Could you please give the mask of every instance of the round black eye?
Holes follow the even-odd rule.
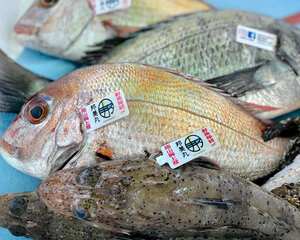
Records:
[[[48,113],[48,109],[49,109],[47,102],[45,100],[41,99],[37,98],[39,99],[34,99],[27,105],[25,113],[28,120],[33,124],[37,124],[43,121],[46,117]]]
[[[19,237],[20,236],[24,236],[26,235],[26,231],[25,227],[18,225],[10,225],[8,229],[12,235]]]
[[[79,174],[76,181],[77,181],[78,184],[85,186],[95,187],[95,186],[99,180],[99,179],[101,175],[100,171],[97,170],[93,168],[84,168]]]
[[[27,208],[27,204],[26,200],[21,198],[17,198],[17,199],[12,200],[9,206],[9,211],[12,216],[16,216],[18,217],[24,214],[25,212],[26,214]]]
[[[58,0],[40,0],[41,3],[43,7],[51,7],[55,5]]]
[[[32,117],[37,120],[43,115],[43,108],[39,106],[37,106],[32,109],[30,111]]]

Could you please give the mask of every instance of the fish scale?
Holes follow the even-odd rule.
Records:
[[[300,85],[299,80],[299,65],[300,53],[298,45],[300,34],[299,30],[281,21],[264,16],[245,11],[225,10],[214,10],[205,12],[200,12],[176,18],[164,24],[159,24],[153,29],[113,41],[108,41],[98,45],[93,51],[87,52],[83,60],[92,63],[134,62],[166,67],[198,77],[203,81],[207,81],[219,87],[232,96],[236,97],[245,102],[266,106],[268,106],[256,115],[264,119],[274,118],[299,108]],[[269,51],[236,42],[237,25],[250,27],[266,32],[275,34],[277,38],[277,43],[274,51]],[[267,107],[278,108],[271,111]]]
[[[134,64],[109,64],[105,65],[97,65],[79,69],[54,82],[31,98],[27,104],[42,96],[47,96],[52,100],[48,102],[49,108],[49,114],[41,124],[31,125],[26,118],[25,108],[2,137],[2,153],[5,159],[15,167],[21,170],[26,169],[26,172],[42,178],[62,167],[68,168],[73,167],[88,166],[104,159],[134,159],[152,154],[160,151],[161,146],[205,127],[210,127],[221,144],[216,150],[204,154],[204,160],[215,164],[226,170],[250,179],[256,179],[269,173],[277,167],[279,163],[288,139],[278,138],[265,143],[260,137],[266,126],[259,120],[241,108],[227,97],[202,85],[198,79],[186,80],[191,78],[182,74],[159,68]],[[128,116],[87,134],[81,127],[83,123],[79,110],[119,90],[124,92],[130,112]],[[30,170],[32,160],[43,171]],[[40,136],[38,141],[32,136],[31,131]],[[18,153],[13,156],[8,155],[16,149]],[[39,158],[42,150],[43,156]]]
[[[117,122],[104,127],[102,131],[96,131],[91,134],[94,142],[93,147],[84,149],[86,154],[99,151],[99,139],[105,139],[105,143],[101,144],[101,149],[110,148],[114,154],[114,158],[121,159],[124,155],[137,157],[147,152],[157,152],[161,146],[173,140],[178,139],[201,128],[209,126],[223,147],[205,154],[204,157],[216,160],[223,169],[232,169],[239,175],[253,179],[263,175],[267,168],[274,171],[280,160],[282,146],[277,141],[266,145],[261,138],[261,131],[265,128],[262,123],[237,107],[230,101],[216,93],[172,74],[158,71],[147,67],[135,68],[135,65],[114,65],[113,77],[110,72],[105,70],[112,65],[106,65],[100,70],[96,67],[91,67],[87,77],[85,77],[86,70],[80,78],[90,80],[81,82],[85,89],[100,89],[100,81],[94,81],[100,78],[108,80],[106,85],[101,85],[102,95],[97,91],[91,93],[92,99],[101,98],[112,92],[122,89],[129,98],[127,102],[130,110],[130,116]],[[77,166],[88,165],[95,160],[82,158],[69,166]],[[264,156],[269,155],[269,151],[274,151],[276,162],[269,160]],[[191,99],[190,88],[195,94]],[[240,158],[248,160],[241,163]],[[247,145],[249,152],[243,148]],[[78,76],[82,75],[79,69]],[[111,89],[110,81],[114,87]],[[127,140],[129,134],[131,139]],[[245,171],[249,166],[249,171]],[[237,138],[233,137],[237,134]],[[156,139],[154,144],[153,139]]]

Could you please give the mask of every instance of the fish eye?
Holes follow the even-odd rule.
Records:
[[[75,216],[82,219],[88,219],[94,216],[95,216],[96,205],[94,201],[90,199],[86,200],[81,200],[77,207],[75,207],[74,212]]]
[[[37,124],[43,121],[47,115],[48,113],[48,105],[45,100],[41,99],[36,99],[32,101],[31,101],[28,105],[25,112],[26,114],[27,119],[33,124]]]
[[[81,171],[78,175],[77,180],[76,178],[77,183],[84,186],[95,187],[101,175],[100,171],[97,171],[97,169],[91,168],[86,168],[82,170]]]
[[[17,198],[13,200],[12,200],[9,206],[9,213],[13,216],[19,217],[20,216],[24,214],[27,210],[27,201],[25,199],[21,198]]]
[[[59,0],[40,0],[41,3],[43,7],[48,7],[46,8],[54,6],[58,1]]]
[[[79,218],[86,219],[90,217],[88,216],[90,216],[88,211],[84,209],[78,209],[74,211],[75,215]]]
[[[25,227],[18,225],[10,225],[8,229],[12,235],[17,236],[15,237],[26,236],[26,231]]]

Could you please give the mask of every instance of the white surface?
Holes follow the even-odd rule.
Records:
[[[35,0],[14,0],[10,1],[6,0],[0,0],[0,7],[1,11],[0,18],[0,48],[10,57],[15,60],[17,59],[20,54],[23,50],[23,46],[22,46],[14,39],[13,34],[13,29],[18,20],[32,3]]]

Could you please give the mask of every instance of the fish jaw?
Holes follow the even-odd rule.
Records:
[[[36,161],[36,163],[34,164],[28,164],[24,163],[17,158],[13,156],[3,149],[3,147],[0,147],[0,153],[6,162],[13,167],[18,170],[25,173],[37,178],[43,179],[47,177],[48,176],[51,169],[47,166],[46,162],[42,161]]]

